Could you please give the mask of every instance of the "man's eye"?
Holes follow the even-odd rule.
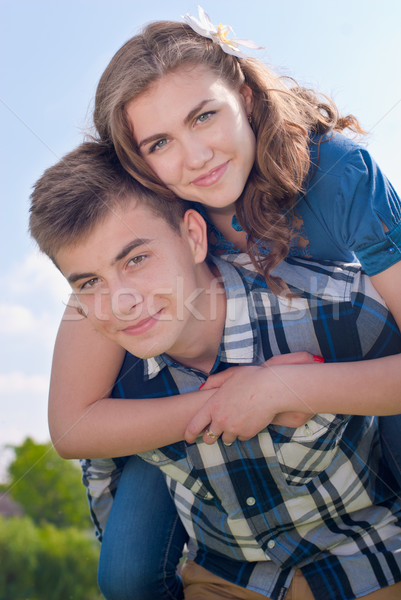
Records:
[[[80,289],[82,290],[87,289],[94,287],[99,280],[97,279],[99,278],[92,278],[81,285]]]
[[[132,264],[137,265],[144,261],[145,257],[145,255],[139,255],[132,258],[128,261],[128,265]]]

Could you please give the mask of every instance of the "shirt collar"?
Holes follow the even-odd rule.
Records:
[[[256,355],[257,336],[250,317],[251,312],[249,304],[250,299],[243,280],[235,266],[216,256],[211,256],[210,260],[214,263],[219,271],[225,290],[227,301],[226,319],[221,342],[216,362],[212,370],[213,372],[220,362],[235,364],[249,364],[253,362]],[[171,365],[171,360],[166,355],[161,355],[144,360],[144,380],[152,379],[166,366]]]
[[[245,364],[252,363],[254,359],[256,348],[256,333],[251,321],[250,298],[245,287],[243,278],[240,275],[236,267],[221,258],[216,257],[212,257],[213,262],[215,263],[220,273],[225,289],[227,301],[227,308],[225,324],[219,352],[219,357],[221,361],[228,363]]]

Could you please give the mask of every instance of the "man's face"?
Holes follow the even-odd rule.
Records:
[[[205,272],[210,273],[204,261],[206,249],[198,239],[199,232],[204,226],[204,222],[196,211],[187,211],[182,222],[179,233],[171,228],[169,224],[146,207],[133,203],[109,212],[111,214],[80,242],[73,246],[63,248],[57,253],[56,260],[59,267],[69,282],[95,329],[140,358],[149,358],[165,352],[173,356],[183,353],[190,337],[192,345],[197,331],[205,325],[202,316],[205,294],[200,292],[199,286],[205,284]]]

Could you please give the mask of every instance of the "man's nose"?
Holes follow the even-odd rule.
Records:
[[[141,315],[138,313],[143,305],[143,296],[137,290],[130,288],[120,288],[113,291],[111,295],[111,306],[113,315],[120,319],[128,319],[137,318]]]

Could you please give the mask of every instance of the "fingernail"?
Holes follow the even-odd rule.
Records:
[[[207,382],[202,383],[199,387],[199,390],[202,389],[202,388],[205,384]]]
[[[314,354],[313,359],[315,362],[324,363],[325,361],[325,359],[324,358],[320,356],[315,355]]]
[[[228,447],[232,445],[233,443],[232,442],[230,443],[223,442],[224,445]]]

